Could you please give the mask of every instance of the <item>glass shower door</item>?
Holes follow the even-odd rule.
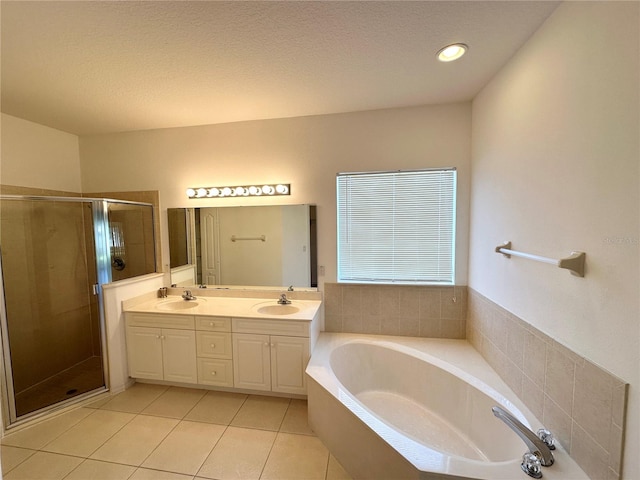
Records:
[[[7,372],[7,384],[11,422],[52,405],[98,389],[105,389],[105,380],[98,297],[94,295],[93,288],[97,281],[92,203],[78,199],[3,199],[0,205],[0,243],[6,316],[3,323],[3,342]]]

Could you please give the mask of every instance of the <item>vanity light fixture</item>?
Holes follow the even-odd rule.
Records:
[[[187,197],[191,199],[200,198],[213,198],[236,197],[263,196],[275,196],[290,195],[290,184],[267,184],[263,185],[255,185],[207,187],[188,188],[186,191]]]
[[[462,43],[455,43],[444,47],[437,52],[437,57],[439,61],[444,62],[448,62],[453,61],[458,59],[464,55],[468,49],[468,46]]]

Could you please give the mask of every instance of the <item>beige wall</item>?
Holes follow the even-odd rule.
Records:
[[[8,115],[2,113],[0,127],[2,164],[0,170],[0,184],[11,185],[81,193],[80,162],[78,140],[77,136]]]
[[[292,196],[270,199],[269,203],[310,203],[318,205],[318,246],[319,264],[325,267],[327,275],[318,278],[320,283],[336,280],[335,174],[347,171],[410,169],[427,167],[454,166],[458,168],[458,231],[456,284],[466,285],[467,278],[468,222],[470,151],[470,103],[462,103],[342,114],[271,120],[82,137],[80,141],[82,164],[82,182],[84,191],[127,190],[160,190],[163,249],[168,248],[166,207],[198,206],[261,205],[266,203],[264,198],[243,199],[187,200],[185,193],[187,187],[277,182],[291,183]],[[162,258],[170,258],[165,249]]]
[[[640,468],[637,453],[640,449],[640,389],[639,222],[639,43],[638,32],[640,3],[634,2],[569,2],[562,4],[533,37],[473,101],[473,149],[469,286],[485,297],[586,358],[630,383],[624,470],[626,478],[633,478]],[[505,259],[493,249],[504,240],[512,240],[514,249],[559,259],[574,250],[586,251],[586,276],[580,279],[552,266],[517,258]]]

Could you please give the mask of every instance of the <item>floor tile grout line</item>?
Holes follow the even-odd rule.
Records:
[[[130,467],[134,469],[129,476],[125,480],[129,478],[134,474],[138,467],[132,465],[115,462],[111,461],[94,459],[88,457],[83,459],[83,461],[64,477],[61,480],[65,479],[84,464],[88,462],[108,463],[109,464],[121,466]]]
[[[170,418],[173,420],[177,420],[177,422],[167,433],[160,441],[149,453],[140,463],[141,464],[135,466],[138,468],[147,468],[142,466],[143,464],[175,429],[180,424],[181,420],[180,419]],[[143,416],[159,418],[166,419],[166,417],[162,417],[149,415],[144,415],[140,412],[134,419],[139,416]]]
[[[15,435],[25,432],[29,430],[44,426],[47,423],[62,417],[78,410],[74,409],[56,416],[20,430],[13,433]],[[55,440],[72,428],[85,418],[94,413],[92,412],[79,420],[70,425],[61,432],[56,436],[44,445],[36,449],[37,451],[41,451],[41,449]],[[0,440],[0,445],[13,446],[13,445],[3,443],[4,439],[9,439],[11,433]]]
[[[197,477],[207,460],[211,455],[215,449],[217,445],[218,445],[229,428],[229,425],[226,425],[222,433],[209,452],[203,461],[198,468],[195,474],[194,474],[193,478]]]
[[[15,465],[9,470],[5,472],[2,469],[2,465],[0,465],[0,479],[5,475],[7,474],[16,468],[34,455],[39,452],[36,450],[20,447],[14,447],[9,445],[5,445],[4,447],[19,448],[25,450],[29,450],[31,453],[21,461],[17,464]]]
[[[325,471],[324,480],[328,480],[329,468],[329,466],[331,458],[331,453],[330,453],[327,448],[327,459],[325,467]]]
[[[250,394],[245,394],[244,393],[245,397],[240,405],[236,411],[233,416],[229,421],[229,424],[227,425],[231,426],[233,422],[233,421],[239,413],[242,408],[250,397]]]
[[[265,469],[273,450],[279,434],[281,433],[277,431],[278,432],[274,432],[275,436],[273,441],[269,449],[269,453],[268,453],[259,475],[258,479],[261,480]]]
[[[87,459],[90,459],[93,454],[103,446],[127,425],[134,420],[137,415],[132,413],[133,416],[119,428],[110,436],[96,448],[87,456],[83,457],[79,455],[74,455],[56,452],[53,452],[45,450],[40,450],[46,452],[79,457]],[[77,424],[72,427],[73,428],[87,418],[95,414],[95,412],[86,417]],[[129,412],[115,412],[118,413],[131,413]],[[65,433],[69,432],[72,429],[68,429]],[[53,442],[49,442],[44,448]]]

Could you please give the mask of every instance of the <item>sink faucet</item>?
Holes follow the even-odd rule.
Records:
[[[280,296],[280,297],[277,302],[278,304],[285,305],[293,303],[290,301],[292,300],[287,299],[286,293],[282,293]]]
[[[192,295],[191,291],[189,290],[185,290],[182,296],[182,297],[185,301],[194,300],[196,299],[196,297]]]
[[[494,415],[510,427],[524,442],[527,446],[530,452],[538,457],[542,466],[551,466],[554,462],[554,458],[549,445],[507,411],[498,406],[494,406],[492,409]]]

